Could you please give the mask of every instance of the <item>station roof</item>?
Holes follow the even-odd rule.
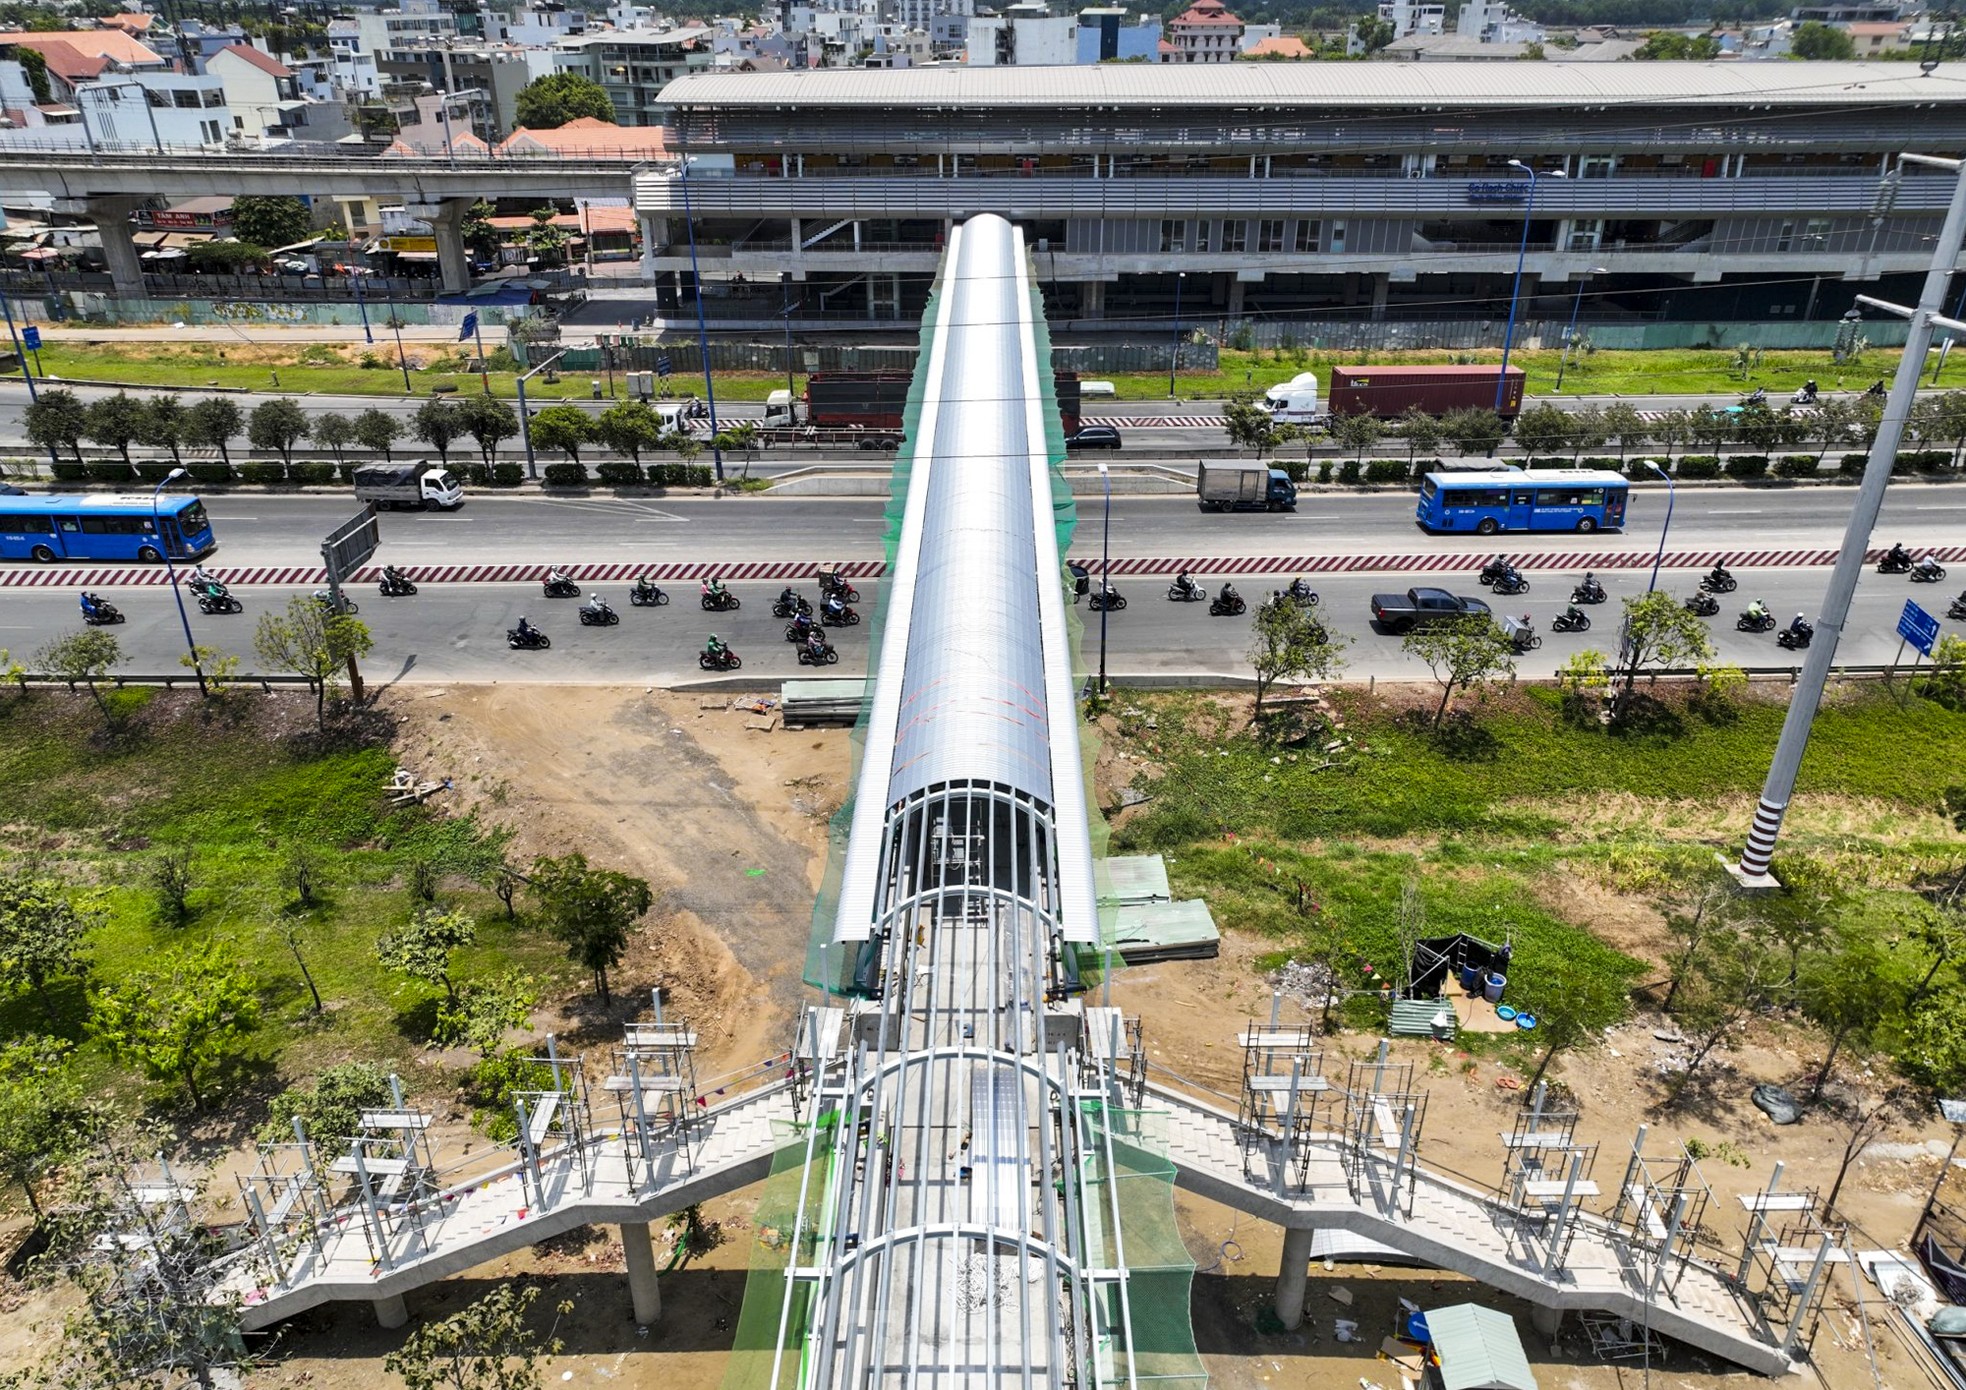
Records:
[[[661,102],[673,107],[985,107],[1150,108],[1180,107],[1276,108],[1350,106],[1420,109],[1436,105],[1464,108],[1635,106],[1792,107],[1910,105],[1966,101],[1966,71],[1942,69],[1928,76],[1909,64],[1845,62],[1773,63],[1642,62],[1599,64],[1333,63],[1291,64],[1120,65],[974,68],[955,65],[894,70],[826,69],[762,73],[706,73],[681,76],[664,87]]]

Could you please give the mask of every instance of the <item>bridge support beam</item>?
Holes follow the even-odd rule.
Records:
[[[474,200],[462,198],[449,198],[426,203],[407,204],[405,210],[408,215],[428,222],[432,228],[437,250],[442,292],[451,295],[462,294],[469,290],[471,282],[468,254],[462,238],[461,222]]]
[[[408,1314],[404,1295],[398,1294],[373,1299],[373,1306],[379,1325],[385,1329],[395,1329],[405,1326],[408,1320]]]
[[[1561,1325],[1563,1310],[1558,1307],[1548,1307],[1541,1305],[1532,1305],[1530,1317],[1533,1329],[1541,1336],[1553,1342],[1557,1336]]]
[[[1279,1274],[1274,1296],[1274,1311],[1285,1329],[1294,1330],[1303,1323],[1308,1271],[1315,1232],[1309,1228],[1285,1228]]]
[[[146,199],[140,196],[120,195],[99,195],[73,201],[77,206],[63,206],[68,200],[57,200],[56,210],[78,212],[93,221],[98,229],[115,296],[120,299],[140,299],[146,296],[142,265],[136,248],[130,216]]]
[[[646,1223],[622,1223],[620,1227],[634,1319],[638,1326],[647,1327],[657,1323],[661,1315],[661,1298],[651,1239],[650,1225]]]

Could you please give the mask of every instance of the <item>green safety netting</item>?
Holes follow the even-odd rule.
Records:
[[[825,1225],[839,1140],[837,1111],[826,1111],[814,1118],[813,1163],[809,1174],[805,1166],[808,1132],[789,1124],[773,1125],[781,1142],[760,1192],[744,1294],[722,1390],[768,1390],[772,1383],[781,1323],[785,1326],[784,1362],[778,1369],[778,1384],[788,1389],[806,1383],[804,1364],[813,1285],[796,1287],[787,1306],[787,1271],[795,1256],[805,1265],[828,1232]],[[790,1248],[796,1232],[800,1250]]]

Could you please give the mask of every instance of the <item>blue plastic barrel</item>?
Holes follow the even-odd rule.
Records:
[[[1463,966],[1459,974],[1460,984],[1465,994],[1472,995],[1479,993],[1482,987],[1483,968],[1477,966]]]
[[[1502,998],[1506,983],[1506,976],[1499,973],[1491,972],[1487,975],[1482,997],[1488,1002],[1497,1004]]]

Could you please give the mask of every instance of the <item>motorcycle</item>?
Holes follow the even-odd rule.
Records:
[[[1592,578],[1588,577],[1572,589],[1571,601],[1574,604],[1603,604],[1607,599],[1607,593],[1602,584]]]
[[[1499,580],[1513,571],[1513,565],[1507,556],[1493,556],[1486,561],[1478,576],[1479,582],[1485,586],[1491,586]]]
[[[812,615],[812,605],[801,595],[795,594],[789,601],[782,596],[773,602],[772,613],[775,618],[788,618],[797,613]]]
[[[86,600],[81,609],[84,622],[90,626],[112,625],[125,621],[124,615],[112,604],[91,593],[82,595]]]
[[[860,592],[841,576],[838,570],[818,572],[817,579],[823,596],[839,596],[844,603],[858,603],[861,598]]]
[[[1530,584],[1520,573],[1512,569],[1504,576],[1496,580],[1492,586],[1494,593],[1499,596],[1511,596],[1525,594],[1530,591]]]
[[[1305,584],[1293,580],[1293,584],[1283,591],[1283,595],[1286,600],[1313,606],[1319,604],[1319,595]]]
[[[708,611],[735,611],[741,608],[741,602],[735,594],[727,590],[713,592],[706,581],[701,587],[700,596],[701,609]]]
[[[581,590],[577,584],[568,577],[550,575],[541,580],[544,597],[550,598],[571,598],[580,596]]]
[[[242,602],[228,593],[205,591],[198,591],[195,595],[196,602],[201,613],[207,615],[235,614],[244,611]]]
[[[1239,616],[1246,612],[1246,603],[1239,594],[1232,592],[1225,598],[1218,596],[1210,601],[1209,610],[1210,616]]]
[[[414,596],[418,591],[417,585],[390,567],[386,567],[378,580],[378,590],[385,597],[406,596]]]
[[[660,606],[668,604],[669,596],[660,588],[644,579],[638,579],[630,591],[629,598],[632,606]]]
[[[1170,601],[1179,602],[1196,602],[1206,597],[1205,590],[1200,586],[1191,582],[1184,585],[1178,581],[1168,587],[1167,596]]]
[[[509,648],[517,650],[543,650],[551,647],[550,639],[544,633],[534,629],[522,633],[518,628],[507,629],[506,636]]]
[[[1888,553],[1877,562],[1875,573],[1881,574],[1896,574],[1909,573],[1913,567],[1913,562],[1908,558],[1900,558]]]
[[[619,614],[603,601],[599,608],[590,605],[584,605],[578,610],[580,623],[586,626],[612,626],[619,623]]]
[[[1519,654],[1525,654],[1540,648],[1542,644],[1542,637],[1526,624],[1518,624],[1509,635],[1514,651]]]
[[[1737,581],[1725,567],[1717,566],[1699,581],[1699,588],[1704,592],[1712,594],[1732,593],[1737,587]]]
[[[1093,592],[1088,599],[1088,606],[1091,611],[1119,611],[1125,608],[1127,604],[1125,597],[1112,588],[1103,586],[1100,590]]]
[[[837,662],[838,654],[830,644],[822,644],[818,649],[809,644],[800,646],[797,652],[797,660],[799,665],[829,665]]]
[[[1818,399],[1818,388],[1815,381],[1811,380],[1805,382],[1790,398],[1790,404],[1814,405]]]
[[[847,627],[858,625],[862,619],[852,607],[843,606],[836,610],[829,606],[823,606],[820,612],[820,621],[823,626],[834,627]]]
[[[1720,607],[1717,601],[1711,594],[1701,591],[1686,599],[1683,606],[1686,610],[1702,617],[1709,617],[1718,613]]]
[[[1863,393],[1866,398],[1882,399],[1888,395],[1884,380],[1880,379]]]
[[[333,591],[323,588],[313,591],[312,597],[326,612],[343,616],[352,616],[359,612],[358,604],[344,593],[340,595],[338,603]]]
[[[1586,632],[1590,630],[1591,622],[1589,616],[1572,605],[1552,620],[1552,630],[1558,632]]]
[[[1813,627],[1806,625],[1799,629],[1792,627],[1784,629],[1777,635],[1777,643],[1781,648],[1793,650],[1803,650],[1808,648],[1813,636]]]
[[[1776,625],[1776,621],[1772,613],[1763,613],[1758,617],[1750,613],[1744,612],[1737,619],[1737,630],[1752,633],[1765,633],[1774,629]]]
[[[1934,564],[1914,567],[1909,573],[1909,580],[1914,583],[1934,583],[1943,581],[1948,573],[1942,565]]]
[[[1948,610],[1948,618],[1954,620],[1966,620],[1966,593],[1952,600]]]
[[[802,623],[796,620],[787,625],[784,630],[784,638],[789,643],[804,643],[815,629],[814,625],[809,621]]]
[[[741,658],[732,650],[728,648],[714,656],[706,650],[699,654],[700,669],[716,671],[732,671],[741,668]]]
[[[1766,388],[1757,388],[1753,391],[1741,397],[1740,405],[1748,407],[1765,405],[1767,398]]]

